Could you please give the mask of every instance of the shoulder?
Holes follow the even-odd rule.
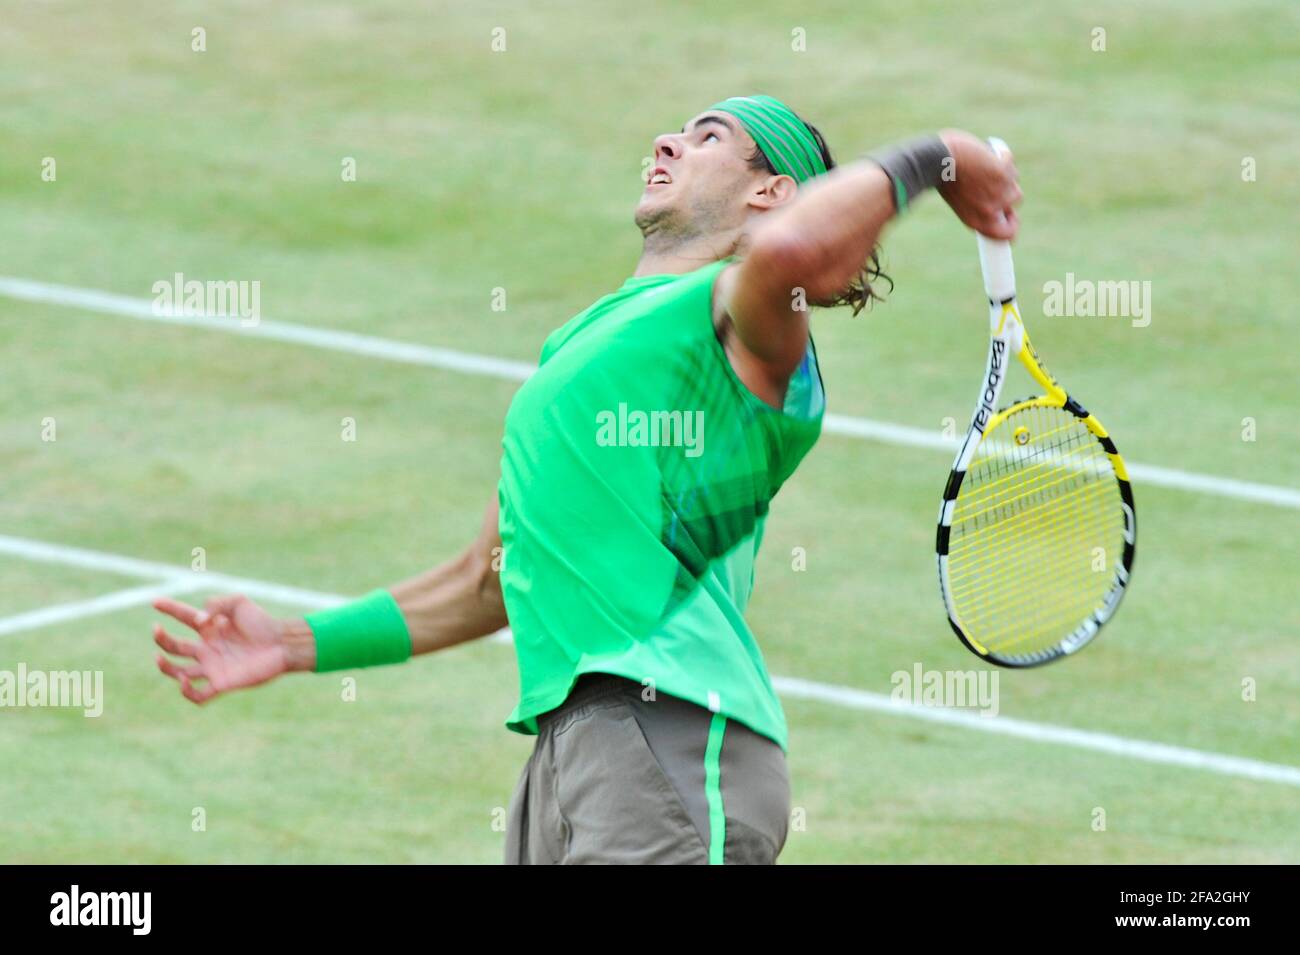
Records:
[[[748,390],[768,405],[777,409],[782,409],[794,369],[779,368],[764,360],[749,348],[738,333],[728,308],[738,275],[738,264],[734,262],[721,269],[713,286],[711,310],[714,334],[735,374]]]

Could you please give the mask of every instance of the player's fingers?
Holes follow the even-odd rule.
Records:
[[[239,604],[240,604],[249,598],[242,594],[216,595],[205,602],[205,609],[210,615],[223,614],[233,617]]]
[[[195,678],[203,676],[203,669],[201,665],[194,664],[183,667],[179,667],[168,658],[160,654],[156,659],[159,670],[166,675],[180,681],[182,677]]]
[[[1015,210],[1010,208],[1005,211],[1004,222],[1008,230],[1006,237],[1008,241],[1015,240],[1020,225],[1018,215]]]
[[[978,230],[987,237],[994,239],[1008,241],[1014,237],[1015,233],[1014,221],[1009,219],[1004,210],[986,216]]]
[[[1018,171],[1011,153],[1007,152],[998,156],[998,161],[1000,164],[1000,171],[1001,175],[996,178],[1001,178],[1006,184],[1011,185],[1018,182]]]
[[[196,704],[203,704],[216,695],[217,691],[209,684],[202,687],[195,686],[187,676],[181,674],[180,679],[182,695]]]
[[[209,615],[205,612],[182,602],[166,597],[161,597],[153,600],[153,606],[158,610],[176,619],[187,626],[197,630],[206,623]]]
[[[174,655],[192,658],[197,658],[199,648],[197,644],[187,641],[180,640],[167,633],[160,624],[155,624],[153,629],[155,643],[165,651]]]
[[[236,639],[238,635],[229,617],[222,613],[213,615],[210,625],[204,628],[202,635],[205,641],[226,640]]]

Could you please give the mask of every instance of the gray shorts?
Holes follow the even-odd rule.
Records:
[[[641,684],[603,673],[582,676],[564,704],[539,718],[539,732],[533,752],[516,785],[508,812],[505,855],[506,864],[773,864],[786,839],[790,812],[790,793],[785,754],[777,743],[737,722],[660,691],[655,701],[645,701]]]

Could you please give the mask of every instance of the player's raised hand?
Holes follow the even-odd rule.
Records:
[[[1008,152],[1001,156],[995,155],[986,142],[962,130],[944,130],[940,134],[954,161],[953,177],[940,182],[938,190],[962,222],[989,238],[1013,241],[1018,230],[1019,222],[1015,209],[1023,197],[1012,155]]]
[[[168,653],[194,662],[178,664],[161,653],[156,659],[161,672],[179,681],[182,695],[198,705],[222,693],[265,683],[292,669],[291,648],[284,623],[273,618],[261,607],[242,594],[212,598],[202,610],[168,598],[155,600],[153,606],[191,629],[201,638],[197,641],[183,640],[169,634],[160,623],[153,626],[156,645]]]

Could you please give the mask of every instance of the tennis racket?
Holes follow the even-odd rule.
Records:
[[[943,492],[936,545],[940,586],[952,630],[973,653],[995,664],[1016,668],[1040,665],[1074,653],[1093,640],[1118,607],[1132,576],[1137,531],[1134,498],[1124,463],[1105,428],[1047,372],[1031,344],[1018,309],[1010,244],[977,236],[985,289],[990,303],[990,349],[974,413]],[[999,407],[999,399],[1013,359],[1017,359],[1045,394]],[[994,138],[990,144],[999,155],[1008,147]]]

